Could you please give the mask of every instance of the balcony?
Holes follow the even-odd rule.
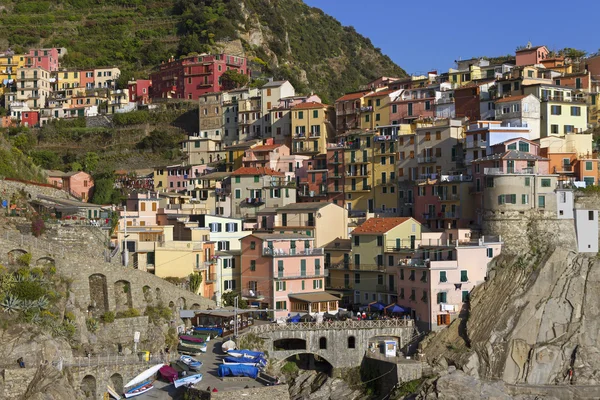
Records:
[[[467,141],[466,143],[466,147],[467,149],[476,148],[486,148],[487,146],[487,141],[483,140],[475,140],[471,141]]]
[[[454,103],[454,98],[447,97],[443,97],[435,100],[435,104],[440,105],[445,104],[449,104]]]
[[[553,169],[553,173],[556,174],[574,173],[574,169],[572,165],[562,165],[558,167],[555,166]]]
[[[338,164],[343,164],[343,160],[334,158],[330,160],[329,159],[329,164],[340,165]]]
[[[437,159],[435,156],[422,156],[417,158],[417,162],[420,164],[422,164],[435,163]]]
[[[439,200],[443,202],[451,202],[458,201],[460,200],[460,196],[457,194],[445,194],[441,196],[438,196]]]
[[[321,137],[321,133],[319,132],[310,132],[309,135],[310,138],[319,138]]]
[[[306,137],[306,133],[295,133],[293,136],[294,139],[305,139]]]
[[[328,192],[327,190],[323,190],[319,191],[312,191],[302,192],[298,193],[298,196],[301,197],[318,197],[327,196]]]
[[[348,177],[366,177],[370,175],[371,175],[371,171],[366,170],[364,171],[355,171],[347,172],[346,175]]]
[[[361,113],[370,112],[374,111],[372,106],[363,106],[365,107],[361,107],[360,110]]]
[[[349,189],[346,190],[349,192],[370,192],[372,188],[371,185],[365,185],[361,187],[353,187]]]
[[[250,299],[264,299],[264,296],[262,292],[257,290],[249,289],[243,289],[242,292],[242,297]]]
[[[274,280],[278,280],[299,279],[307,279],[320,278],[329,276],[329,271],[325,269],[317,271],[313,273],[306,273],[297,275],[289,274],[277,274],[274,276]]]
[[[484,175],[508,175],[517,174],[532,175],[536,172],[534,172],[534,168],[524,168],[519,170],[515,169],[511,169],[505,170],[502,168],[485,168],[484,171]]]
[[[342,175],[338,173],[339,174],[334,174],[336,173],[332,174],[332,175],[328,177],[331,179],[342,179]]]
[[[329,193],[342,193],[343,191],[341,187],[334,187],[333,189],[329,189]]]
[[[379,293],[388,293],[397,294],[396,289],[394,286],[382,285],[376,285],[376,292]]]
[[[198,263],[194,264],[194,270],[199,272],[202,271],[206,271],[208,268],[208,264],[207,266],[205,262],[203,263]]]
[[[246,198],[244,202],[246,204],[244,205],[253,206],[259,206],[263,204],[264,204],[264,200],[261,198]]]
[[[460,217],[460,213],[458,212],[445,212],[444,215],[445,219],[459,219]]]
[[[573,97],[553,96],[543,96],[541,100],[543,102],[568,102],[581,103],[585,104],[586,103],[586,99],[581,97]]]
[[[262,256],[279,257],[286,257],[309,256],[315,256],[324,255],[324,248],[310,248],[302,250],[292,249],[281,249],[267,247],[263,249]]]
[[[370,162],[367,159],[363,158],[359,159],[355,158],[351,158],[349,162],[349,164],[366,164]]]
[[[339,263],[330,265],[329,269],[344,270],[370,271],[379,271],[381,272],[386,271],[387,267],[383,265],[369,264],[356,264],[348,262],[341,262]]]

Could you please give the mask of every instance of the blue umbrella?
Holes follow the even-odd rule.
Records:
[[[395,303],[386,306],[385,308],[386,312],[391,313],[403,313],[407,312],[404,308]]]
[[[368,305],[370,310],[382,311],[386,306],[383,303],[379,302],[373,302]]]

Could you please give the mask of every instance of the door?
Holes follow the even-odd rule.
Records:
[[[514,173],[514,160],[507,160],[507,173]]]
[[[368,199],[368,211],[369,213],[373,213],[374,211],[374,203],[373,199]]]
[[[416,237],[415,235],[411,235],[410,238],[410,248],[414,250],[415,248]]]

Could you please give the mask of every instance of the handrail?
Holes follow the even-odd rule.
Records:
[[[309,322],[287,323],[275,323],[250,326],[247,332],[257,333],[264,333],[282,331],[296,331],[337,329],[335,330],[353,329],[395,328],[414,327],[414,321],[410,319],[391,319],[387,320],[368,320],[356,321],[352,320],[324,322]]]

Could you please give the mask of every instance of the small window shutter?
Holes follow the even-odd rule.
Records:
[[[230,260],[231,268],[234,269],[235,267],[235,258],[233,258]]]

